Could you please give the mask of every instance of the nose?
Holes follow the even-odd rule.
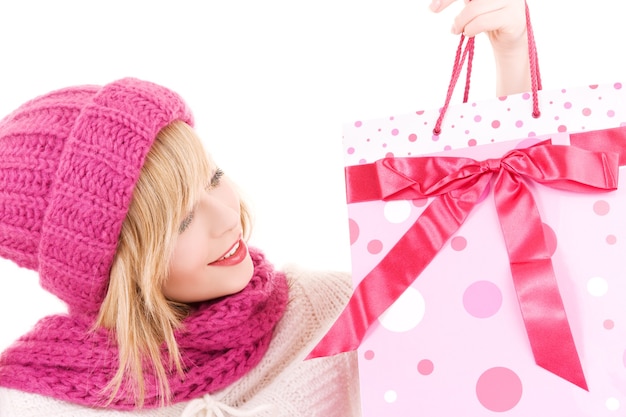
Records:
[[[240,206],[239,199],[234,196],[223,195],[223,193],[208,191],[203,198],[203,205],[206,210],[209,233],[211,237],[219,237],[239,227],[241,222],[240,215]]]

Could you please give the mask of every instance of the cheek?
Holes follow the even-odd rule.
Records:
[[[205,266],[208,261],[205,249],[208,245],[205,235],[192,228],[186,231],[184,237],[179,238],[175,248],[170,266],[170,275],[178,275],[182,273],[189,273],[197,270]]]
[[[178,245],[175,251],[169,269],[169,275],[163,286],[163,291],[166,296],[171,299],[182,301],[192,289],[197,286],[197,279],[202,276],[202,269],[205,268],[203,259],[195,253],[192,245],[188,248],[184,245]]]
[[[225,180],[221,187],[218,188],[218,192],[220,193],[220,197],[223,202],[238,213],[240,212],[240,199],[238,194],[235,189],[234,185],[229,180]]]

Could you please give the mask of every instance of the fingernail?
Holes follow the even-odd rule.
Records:
[[[441,5],[441,1],[439,0],[433,0],[429,6],[429,9],[430,7],[431,11],[436,12],[438,11]]]

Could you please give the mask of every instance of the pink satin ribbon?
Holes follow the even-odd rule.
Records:
[[[387,158],[368,164],[346,167],[347,197],[349,203],[377,200],[417,199],[435,197],[412,226],[373,270],[369,272],[356,288],[347,306],[328,332],[307,358],[326,356],[357,349],[368,329],[387,308],[410,286],[463,223],[494,177],[494,199],[508,254],[512,276],[526,330],[536,364],[586,390],[587,385],[558,288],[539,213],[527,183],[533,181],[550,187],[577,192],[611,191],[617,188],[619,161],[626,159],[626,130],[621,130],[621,143],[610,149],[621,153],[596,151],[607,146],[609,135],[593,136],[593,144],[584,135],[575,141],[587,143],[589,150],[574,146],[552,145],[548,140],[528,148],[510,151],[501,158],[479,162],[469,158],[443,157]]]

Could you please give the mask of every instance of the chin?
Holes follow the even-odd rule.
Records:
[[[231,295],[242,291],[250,282],[254,274],[254,266],[249,254],[242,262],[235,266],[231,267],[224,279],[223,296]]]
[[[240,287],[236,292],[243,290],[247,286],[251,280],[254,274],[254,265],[251,258],[249,254],[246,258],[239,266],[241,267],[241,271],[236,271],[238,272],[237,281]]]

